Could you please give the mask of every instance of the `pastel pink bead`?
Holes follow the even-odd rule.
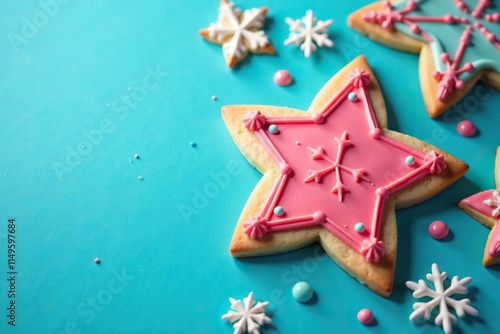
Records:
[[[99,258],[95,258],[94,261],[96,264],[100,263],[100,259]]]
[[[468,120],[464,120],[460,122],[459,122],[457,126],[457,130],[459,134],[465,137],[469,137],[474,136],[474,135],[476,132],[476,128],[474,124],[470,121]]]
[[[279,70],[274,74],[273,78],[275,83],[280,86],[288,86],[292,81],[292,77],[290,73],[286,70]]]
[[[373,316],[372,312],[368,309],[362,309],[358,312],[357,317],[358,321],[361,323],[366,325],[371,323],[372,322],[374,317]]]
[[[428,231],[432,238],[439,240],[446,238],[449,232],[449,229],[446,223],[442,221],[438,220],[436,220],[429,225],[428,230]]]

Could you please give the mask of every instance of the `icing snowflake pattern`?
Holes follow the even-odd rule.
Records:
[[[295,20],[290,18],[286,18],[286,22],[289,26],[290,33],[288,38],[284,42],[285,45],[295,44],[300,45],[300,49],[304,52],[305,57],[309,57],[317,48],[322,46],[333,47],[333,42],[328,37],[328,33],[327,28],[333,24],[333,20],[329,19],[325,21],[317,20],[314,16],[312,10],[308,10],[303,18]]]
[[[494,190],[492,194],[493,198],[488,199],[483,202],[485,204],[488,206],[493,207],[495,207],[491,214],[492,217],[499,217],[500,215],[500,194],[498,190]]]
[[[475,316],[479,314],[477,310],[469,304],[470,300],[466,298],[458,300],[451,297],[454,295],[465,295],[468,291],[467,286],[471,280],[470,276],[459,280],[456,275],[451,279],[450,286],[445,289],[444,282],[447,277],[447,272],[440,272],[437,263],[433,263],[431,269],[432,272],[426,275],[427,280],[434,284],[434,289],[428,286],[426,282],[421,279],[417,282],[407,281],[406,286],[413,291],[412,295],[416,298],[429,297],[432,299],[426,302],[417,302],[413,304],[414,311],[411,313],[409,319],[412,320],[421,317],[429,321],[432,311],[437,307],[440,309],[435,319],[435,325],[441,325],[445,333],[451,333],[453,324],[456,323],[457,318],[450,312],[450,308],[454,309],[456,313],[459,317],[463,317],[467,314]]]
[[[445,14],[441,15],[419,15],[419,5],[425,5],[413,0],[408,0],[404,6],[392,6],[389,1],[384,1],[384,10],[365,13],[362,17],[369,22],[379,24],[386,29],[402,24],[406,25],[413,34],[419,35],[429,43],[439,43],[444,41],[435,41],[431,35],[444,27],[438,26],[442,24],[464,26],[461,35],[458,39],[458,44],[453,57],[449,54],[454,50],[445,50],[437,57],[442,64],[436,64],[437,68],[444,66],[444,70],[436,70],[432,76],[439,82],[438,87],[437,98],[442,101],[455,90],[462,90],[465,86],[464,81],[460,79],[461,75],[467,72],[472,72],[476,69],[471,61],[464,61],[468,47],[474,43],[480,44],[489,43],[500,52],[500,44],[499,37],[492,30],[487,28],[486,24],[500,23],[500,12],[486,13],[492,2],[488,0],[478,0],[476,6],[472,11],[464,0],[454,0],[455,9],[460,15]],[[485,38],[480,39],[472,35],[475,30]],[[429,23],[437,24],[436,28],[429,26],[423,28],[422,26]],[[441,52],[437,48],[431,50],[434,52]],[[452,37],[447,35],[447,39],[451,41]]]
[[[267,302],[256,302],[253,297],[253,292],[250,292],[247,297],[243,298],[243,302],[240,300],[236,300],[233,298],[229,298],[231,305],[231,310],[222,316],[222,319],[230,321],[233,325],[234,330],[233,334],[247,333],[254,334],[259,334],[260,325],[261,326],[267,323],[271,323],[271,319],[265,314],[265,309],[269,303]]]
[[[342,181],[341,175],[341,171],[344,171],[352,175],[355,182],[359,182],[360,180],[369,181],[369,180],[365,175],[365,169],[363,168],[355,169],[342,165],[341,162],[345,149],[353,145],[351,141],[347,139],[347,132],[344,131],[341,138],[334,137],[334,141],[337,143],[338,149],[335,161],[328,157],[321,146],[316,149],[309,147],[307,148],[312,154],[312,158],[315,160],[324,160],[331,165],[320,170],[309,170],[309,176],[303,181],[306,182],[315,181],[316,183],[320,182],[322,177],[335,171],[336,179],[336,183],[331,190],[332,193],[338,193],[339,201],[342,202],[344,193],[349,191],[349,190]]]

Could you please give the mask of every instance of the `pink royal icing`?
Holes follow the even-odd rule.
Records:
[[[499,218],[500,223],[500,195],[498,190],[489,190],[478,193],[463,200],[462,203],[483,214],[488,216],[493,217]],[[488,248],[488,254],[492,257],[496,257],[500,256],[500,230],[499,223],[496,223],[491,232],[490,236],[490,240]]]
[[[462,90],[465,86],[465,82],[458,78],[465,72],[473,72],[475,68],[471,61],[476,61],[473,56],[467,54],[467,49],[480,48],[481,40],[471,40],[473,31],[484,36],[486,42],[496,49],[494,59],[498,59],[498,50],[500,50],[500,44],[497,27],[492,31],[485,26],[491,22],[495,23],[500,22],[500,13],[491,0],[478,0],[472,12],[463,0],[453,0],[455,9],[459,14],[454,15],[441,11],[442,7],[452,0],[446,0],[429,2],[430,12],[422,12],[419,7],[424,5],[414,0],[408,0],[404,5],[392,4],[388,1],[383,2],[383,10],[364,13],[363,17],[367,22],[378,24],[385,29],[391,29],[397,24],[405,24],[413,34],[419,35],[429,43],[438,43],[443,41],[436,41],[432,36],[438,29],[445,30],[449,28],[439,25],[458,25],[461,32],[453,58],[448,54],[454,50],[448,50],[440,54],[436,54],[440,48],[430,48],[434,56],[439,56],[441,62],[447,70],[434,72],[433,76],[438,82],[437,98],[442,101],[455,90]],[[422,28],[427,23],[437,24],[435,28],[428,30],[429,26]],[[458,38],[453,35],[446,35],[447,39]],[[495,12],[487,13],[488,7]],[[490,48],[487,54],[492,52]]]
[[[243,119],[245,127],[255,134],[277,165],[280,174],[260,212],[243,224],[244,230],[251,238],[260,238],[268,233],[320,225],[339,238],[350,247],[365,257],[367,262],[379,262],[384,253],[384,244],[379,238],[382,213],[386,197],[431,173],[438,173],[446,167],[443,156],[433,151],[427,154],[388,137],[378,127],[366,87],[370,81],[370,74],[363,70],[357,69],[350,73],[348,81],[319,112],[313,115],[276,117],[263,115],[260,111],[249,112]],[[268,124],[279,126],[279,132],[271,135]],[[278,206],[283,208],[284,214],[276,215],[273,210]],[[409,166],[405,161],[408,156],[414,157],[415,162]],[[365,228],[362,232],[357,231],[355,226],[361,222]],[[347,97],[354,92],[358,98],[353,101]]]

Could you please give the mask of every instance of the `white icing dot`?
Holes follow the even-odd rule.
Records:
[[[134,154],[134,158],[137,159],[139,159],[140,155],[139,157],[139,154],[135,153],[137,154]]]
[[[142,176],[138,176],[138,180],[140,181],[144,180],[144,177]]]

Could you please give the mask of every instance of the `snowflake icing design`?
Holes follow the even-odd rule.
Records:
[[[459,280],[457,276],[453,277],[449,287],[445,289],[444,282],[447,277],[447,272],[440,272],[437,263],[432,263],[432,272],[426,275],[427,280],[434,284],[434,289],[430,288],[425,281],[421,279],[417,282],[407,281],[405,286],[414,291],[412,295],[416,298],[429,297],[432,299],[426,302],[417,302],[412,305],[414,310],[410,315],[410,321],[420,317],[429,320],[432,312],[434,308],[439,307],[439,312],[435,319],[435,325],[441,325],[446,333],[451,333],[453,324],[457,321],[456,317],[450,312],[449,308],[453,308],[459,317],[463,317],[467,314],[475,316],[479,314],[477,310],[469,304],[470,300],[466,298],[458,300],[451,297],[455,294],[465,295],[468,291],[467,286],[470,282],[472,278],[468,277]]]
[[[437,98],[442,101],[456,89],[461,90],[466,86],[459,76],[466,72],[474,72],[474,65],[468,61],[463,63],[467,47],[471,45],[472,31],[476,30],[483,35],[487,42],[491,44],[500,51],[500,37],[486,27],[481,21],[496,23],[500,22],[500,12],[484,13],[492,3],[488,0],[478,0],[476,7],[471,11],[466,3],[462,0],[453,0],[457,10],[463,14],[462,16],[447,14],[439,16],[414,15],[413,12],[418,11],[419,3],[414,0],[408,0],[403,8],[394,8],[389,1],[384,1],[384,10],[380,11],[373,11],[363,14],[364,19],[369,22],[379,24],[386,29],[392,28],[395,24],[400,23],[408,26],[412,33],[419,35],[429,43],[435,42],[430,34],[424,29],[420,27],[418,23],[424,23],[449,24],[453,25],[464,24],[465,26],[461,36],[453,58],[449,55],[450,50],[446,50],[438,57],[447,70],[441,71],[437,70],[433,73],[433,77],[439,82],[438,87]],[[483,43],[481,40],[476,43]]]
[[[493,198],[485,200],[484,203],[485,204],[488,206],[492,207],[496,207],[492,212],[492,217],[499,217],[500,215],[500,194],[498,190],[496,190],[492,192]]]
[[[312,158],[315,160],[324,160],[331,165],[320,170],[309,170],[309,176],[303,181],[306,182],[315,181],[316,183],[320,182],[322,177],[335,171],[336,179],[336,183],[331,190],[332,193],[338,193],[339,201],[342,202],[344,193],[349,191],[349,190],[342,181],[341,175],[341,171],[344,171],[352,175],[355,182],[359,182],[361,180],[370,181],[365,175],[365,169],[363,168],[356,169],[350,168],[341,164],[345,149],[353,145],[351,141],[347,139],[347,132],[344,131],[341,138],[334,137],[334,141],[337,143],[338,149],[336,159],[334,160],[327,156],[322,147],[320,146],[316,149],[309,147],[307,148],[312,154]]]
[[[231,2],[222,1],[219,9],[218,22],[210,24],[206,30],[208,31],[208,38],[215,40],[222,45],[224,54],[228,59],[229,68],[238,60],[241,60],[249,51],[255,52],[262,48],[270,46],[268,38],[262,28],[264,23],[266,8],[254,8],[242,11]]]
[[[233,298],[229,298],[231,305],[231,310],[222,316],[222,319],[230,321],[233,325],[234,330],[233,334],[247,333],[256,334],[260,334],[259,330],[261,325],[272,322],[271,320],[265,313],[265,309],[269,303],[267,302],[256,302],[253,297],[253,292],[250,292],[246,298],[243,298],[243,302],[240,300],[236,300]]]
[[[333,20],[329,19],[325,21],[317,20],[313,15],[313,10],[308,10],[305,16],[301,19],[294,20],[290,18],[286,18],[286,22],[289,26],[290,33],[288,38],[284,42],[285,45],[289,45],[293,43],[300,45],[300,49],[304,52],[305,57],[309,57],[313,51],[317,49],[316,45],[320,47],[324,46],[331,47],[333,46],[333,42],[328,38],[328,33],[327,29],[333,22]]]

